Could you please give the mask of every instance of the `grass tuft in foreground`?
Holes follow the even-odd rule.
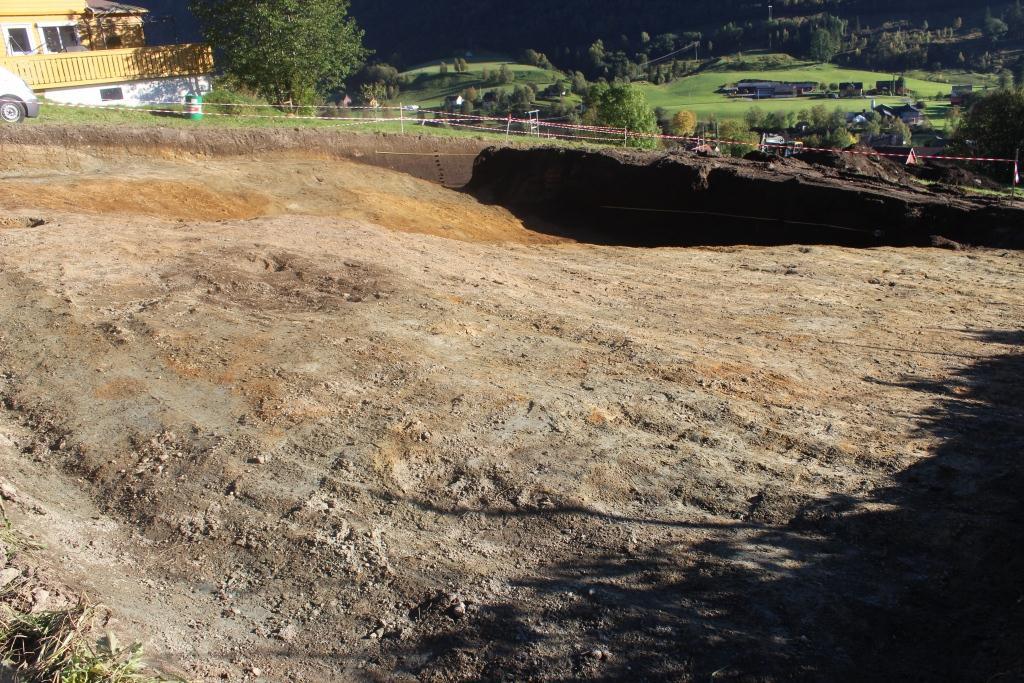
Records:
[[[15,530],[9,519],[2,514],[2,510],[0,510],[0,550],[6,549],[10,552],[25,550],[39,549],[40,546]]]
[[[142,660],[142,646],[139,642],[126,647],[120,647],[112,633],[97,639],[100,608],[81,602],[73,608],[32,614],[16,609],[10,605],[25,586],[25,581],[19,578],[0,587],[0,679],[5,672],[21,683],[153,683],[166,680],[146,673]],[[39,547],[13,529],[9,520],[0,513],[0,550],[15,552]]]
[[[28,682],[91,683],[108,682],[112,683],[143,682],[159,680],[144,673],[141,661],[141,643],[120,649],[112,635],[105,637],[94,647],[89,644],[97,615],[95,608],[80,604],[72,609],[36,614],[19,613],[8,606],[0,606],[0,663],[11,669],[18,680]]]

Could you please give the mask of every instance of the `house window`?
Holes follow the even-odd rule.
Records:
[[[52,53],[64,52],[69,48],[78,46],[80,44],[76,30],[73,25],[65,25],[63,26],[45,26],[41,28],[47,52]]]
[[[120,87],[115,87],[113,88],[105,88],[100,90],[100,94],[101,100],[105,102],[110,101],[119,101],[124,99],[123,89]]]
[[[34,51],[30,38],[29,30],[24,27],[12,27],[5,30],[9,54],[14,55],[21,55],[30,54]]]

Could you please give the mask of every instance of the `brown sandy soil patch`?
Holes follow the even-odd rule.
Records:
[[[112,151],[84,153],[73,150],[8,146],[12,158],[28,159],[26,165],[9,164],[0,174],[4,192],[2,205],[10,209],[74,211],[101,214],[139,214],[154,217],[201,220],[244,219],[276,215],[316,215],[366,221],[397,230],[475,241],[507,241],[529,243],[551,243],[559,240],[527,230],[504,208],[482,205],[471,197],[410,176],[349,161],[335,159],[313,160],[281,155],[263,161],[241,158],[150,159]],[[57,168],[49,165],[59,159]]]
[[[196,182],[134,180],[108,178],[87,180],[70,179],[66,182],[58,183],[35,180],[30,182],[4,181],[4,205],[14,208],[53,209],[65,211],[73,210],[100,213],[128,213],[175,217],[190,216],[198,220],[215,220],[225,218],[253,218],[268,213],[273,205],[267,196],[253,192],[213,192]]]
[[[119,631],[146,639],[152,662],[196,680],[812,680],[985,678],[1020,671],[1022,532],[1019,501],[1024,257],[1015,251],[813,247],[650,249],[536,243],[508,214],[437,186],[355,165],[225,159],[130,159],[132,174],[85,155],[70,164],[133,181],[192,178],[209,192],[259,192],[275,208],[259,219],[206,221],[179,214],[70,211],[22,196],[20,208],[0,204],[13,224],[0,232],[0,478],[22,494],[10,517],[46,543],[37,555],[74,588],[110,605]],[[40,187],[66,187],[93,171],[38,171]],[[16,224],[29,215],[47,219],[44,225]]]

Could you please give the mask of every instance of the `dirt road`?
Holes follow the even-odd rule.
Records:
[[[52,577],[111,606],[118,631],[145,639],[152,663],[195,680],[567,680],[983,679],[1020,671],[1023,522],[1019,502],[1024,257],[1018,252],[812,246],[636,249],[578,244],[531,232],[508,212],[419,179],[345,161],[278,153],[273,159],[33,147],[0,168],[0,478],[19,493],[8,514],[47,546],[35,556]]]

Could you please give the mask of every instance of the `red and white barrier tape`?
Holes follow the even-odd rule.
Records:
[[[203,111],[201,115],[206,116],[240,118],[263,118],[283,121],[302,120],[341,121],[352,121],[365,123],[384,122],[392,122],[401,123],[402,119],[394,116],[384,117],[340,117],[285,114],[258,114],[246,113],[238,114],[232,113]],[[46,103],[46,106],[52,106],[83,109],[98,109],[103,110],[136,113],[171,114],[181,116],[188,114],[180,109],[158,109],[150,108],[148,104],[132,107],[120,105],[94,105],[78,104]],[[416,119],[405,119],[405,122],[416,122]],[[168,106],[164,104],[154,106]]]
[[[413,114],[420,109],[413,110],[404,107],[392,106],[380,106],[376,107],[351,105],[352,106],[336,105],[278,105],[259,103],[231,103],[205,102],[201,103],[205,107],[226,107],[266,109],[288,109],[293,110],[306,109],[367,110],[389,110],[396,111],[403,110]],[[43,105],[67,107],[92,108],[124,107],[130,109],[136,110],[146,106],[183,106],[182,101],[150,102],[144,102],[137,106],[80,104],[45,101]]]
[[[446,117],[429,119],[414,117],[368,117],[362,116],[348,117],[287,114],[260,114],[250,113],[204,112],[204,116],[216,116],[238,118],[264,118],[288,121],[295,120],[344,121],[344,125],[361,125],[375,123],[396,123],[412,125],[438,123],[496,134],[538,136],[553,139],[581,140],[609,144],[622,144],[630,140],[651,139],[670,140],[683,142],[739,145],[760,148],[767,147],[790,148],[800,152],[821,152],[907,159],[912,152],[900,153],[865,150],[807,147],[796,147],[783,143],[765,143],[740,140],[712,139],[705,137],[683,136],[637,132],[617,128],[553,122],[509,117],[499,117],[457,113],[428,109],[419,109],[414,112],[397,107],[342,107],[332,104],[332,108],[368,111],[405,111]],[[149,106],[170,106],[171,103],[145,103],[137,107],[128,107],[121,105],[101,105],[46,103],[50,106],[130,112],[183,115],[181,109],[153,109]],[[1016,164],[1015,160],[1005,158],[915,154],[913,158],[918,159]],[[273,105],[221,104],[210,104],[211,107],[233,106],[242,107],[273,107]],[[526,126],[537,131],[510,130],[511,124]],[[503,131],[500,126],[474,125],[485,122],[492,122],[506,125]],[[542,133],[542,128],[552,128],[570,132]],[[594,133],[609,136],[577,135],[578,132]]]
[[[607,138],[601,138],[572,135],[568,133],[542,133],[536,134],[528,131],[516,130],[502,130],[492,127],[479,126],[462,122],[455,122],[449,121],[448,125],[455,127],[484,131],[497,134],[503,134],[532,137],[543,137],[549,139],[578,140],[597,141],[597,142],[608,143],[615,142]]]
[[[605,133],[616,136],[620,139],[624,137],[635,139],[662,139],[691,142],[706,142],[711,141],[706,137],[680,136],[652,133],[633,132],[628,130],[607,127],[557,123],[515,118],[488,117],[462,114],[453,114],[459,117],[499,122],[507,122],[537,126],[589,131]],[[801,151],[844,153],[867,156],[882,156],[900,158],[906,158],[911,150],[905,154],[880,152],[872,150],[855,150],[832,148],[822,148],[801,146],[793,149]],[[929,155],[915,154],[916,159],[954,160],[959,161],[1016,163],[1013,159],[989,157],[972,157],[945,155]],[[785,143],[767,143],[721,139],[715,139],[714,143],[760,147],[774,147],[787,148],[793,146]]]

